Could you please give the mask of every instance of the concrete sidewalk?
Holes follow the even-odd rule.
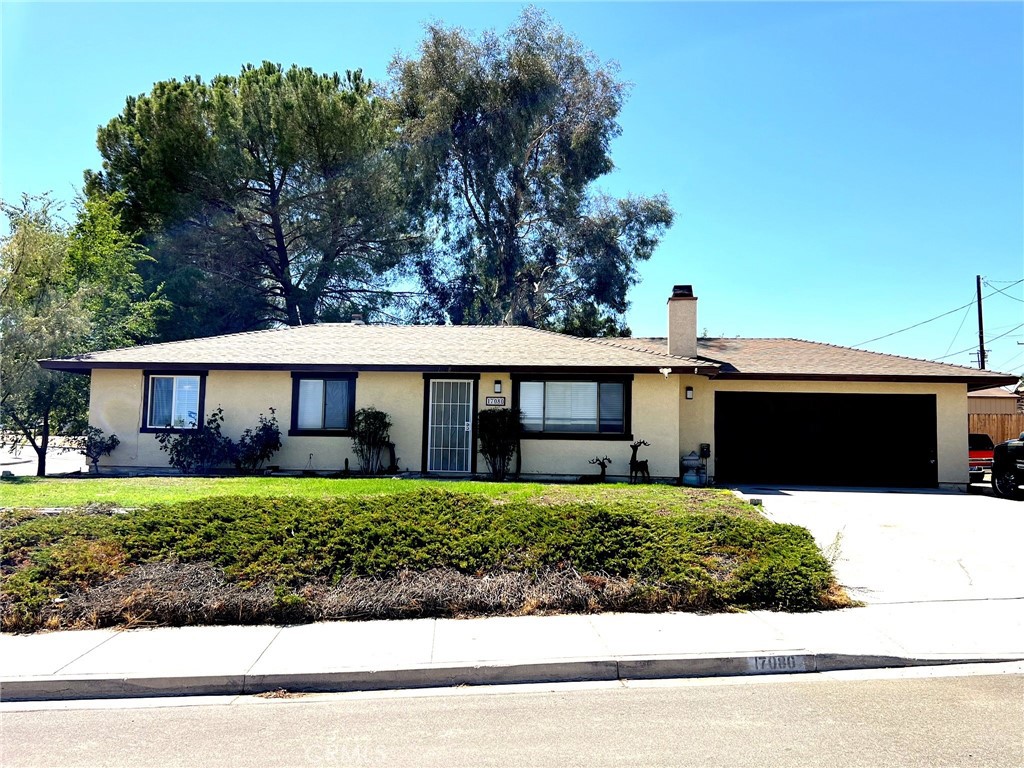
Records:
[[[614,614],[324,623],[289,627],[204,627],[82,631],[0,636],[0,698],[6,701],[144,696],[255,693],[281,688],[296,691],[341,691],[484,684],[764,674],[1024,659],[1024,598],[877,605],[817,614],[758,612],[734,614]]]

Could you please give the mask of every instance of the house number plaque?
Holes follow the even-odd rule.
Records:
[[[505,406],[506,402],[505,396],[487,396],[485,402],[487,406]]]

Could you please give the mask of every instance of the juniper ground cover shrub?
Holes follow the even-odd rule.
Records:
[[[234,621],[314,620],[327,616],[459,615],[473,611],[513,613],[535,610],[722,610],[730,607],[813,610],[834,604],[834,577],[807,530],[754,518],[721,514],[668,514],[598,503],[539,504],[526,499],[496,503],[486,495],[427,488],[410,492],[335,498],[215,497],[114,515],[76,514],[25,519],[0,531],[0,565],[3,571],[0,605],[5,629],[126,622],[123,604],[131,606],[130,616],[173,616],[178,624],[227,619],[186,589],[177,599],[195,610],[171,606],[167,585],[149,581],[149,607],[145,592],[120,597],[121,603],[89,606],[89,595],[111,601],[119,581],[133,578],[141,567],[202,568],[218,583],[205,582],[209,595],[225,590],[233,596],[225,605],[249,605]],[[485,599],[476,584],[498,579],[504,586]],[[448,596],[432,582],[462,585]]]

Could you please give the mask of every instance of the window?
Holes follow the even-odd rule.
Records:
[[[148,374],[146,385],[146,397],[147,401],[145,429],[154,430],[176,429],[181,430],[197,429],[202,423],[203,377],[198,374],[180,375]]]
[[[347,434],[351,428],[355,407],[355,375],[312,376],[293,374],[293,391],[292,420],[290,434]]]
[[[568,433],[576,436],[589,433],[596,435],[619,436],[626,434],[629,394],[628,381],[547,380],[549,381],[519,381],[518,406],[521,411],[524,431],[550,434],[557,433]]]

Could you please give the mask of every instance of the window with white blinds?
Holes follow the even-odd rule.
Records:
[[[202,420],[200,412],[200,375],[150,375],[148,398],[149,403],[146,427],[153,429],[197,429],[201,424]]]
[[[625,386],[622,382],[571,381],[521,381],[519,385],[519,405],[524,431],[552,433],[595,433],[620,434],[625,432]]]

